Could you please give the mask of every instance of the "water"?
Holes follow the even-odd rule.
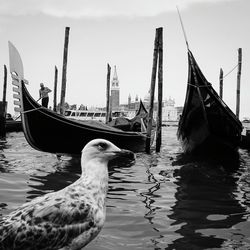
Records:
[[[89,244],[85,249],[91,250],[182,249],[250,249],[250,152],[246,150],[240,150],[240,159],[236,162],[228,158],[217,161],[209,159],[191,159],[183,156],[180,145],[176,138],[176,127],[164,127],[162,148],[160,153],[153,153],[149,155],[141,153],[136,155],[136,162],[131,164],[124,163],[119,167],[120,163],[110,168],[110,174],[109,189],[107,199],[107,215],[105,225],[98,237]],[[61,189],[78,179],[80,175],[80,166],[79,159],[63,158],[59,159],[54,155],[33,150],[27,143],[22,133],[11,133],[0,146],[0,214],[7,214],[22,204],[38,196]]]

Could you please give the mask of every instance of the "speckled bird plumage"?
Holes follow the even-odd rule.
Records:
[[[87,144],[82,151],[81,166],[82,164],[82,175],[76,182],[57,192],[47,194],[41,197],[38,197],[31,201],[23,205],[8,215],[0,218],[0,250],[7,249],[24,250],[67,249],[81,249],[93,239],[97,236],[103,226],[105,220],[106,208],[105,202],[108,185],[108,172],[107,165],[109,160],[117,157],[118,153],[123,152],[117,147],[108,141],[101,139],[95,139]]]

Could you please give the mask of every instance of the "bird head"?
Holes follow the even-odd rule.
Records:
[[[136,159],[134,153],[128,150],[121,149],[109,141],[104,139],[95,139],[86,144],[82,151],[82,161],[88,161],[92,159],[96,159],[107,162],[110,160],[122,157],[132,160]]]

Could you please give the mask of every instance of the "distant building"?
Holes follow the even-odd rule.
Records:
[[[111,98],[110,96],[111,109],[114,110],[119,109],[120,103],[120,93],[119,82],[116,69],[116,65],[114,68],[114,73],[113,78],[111,84]]]
[[[162,121],[177,121],[178,119],[177,108],[176,110],[175,104],[175,100],[170,97],[169,98],[163,101],[162,114]]]
[[[180,106],[178,110],[175,106],[175,101],[173,98],[169,97],[169,98],[164,100],[162,104],[162,121],[177,121],[179,118],[179,116],[182,111],[181,107]],[[128,100],[127,110],[128,114],[129,117],[133,117],[136,113],[139,107],[140,102],[139,101],[138,95],[136,95],[135,100],[136,101],[132,101],[131,96],[132,95],[129,95]],[[144,105],[147,110],[149,110],[150,104],[150,91],[144,96],[143,103]],[[158,106],[158,102],[154,102],[154,111],[153,116],[154,114],[154,119],[156,119]],[[120,105],[120,108],[121,106],[123,110],[126,110],[126,105]]]
[[[131,109],[131,95],[129,93],[128,100],[128,109]]]
[[[129,93],[128,100],[128,104],[121,104],[119,105],[119,109],[120,111],[124,111],[126,112],[128,117],[131,118],[133,118],[134,117],[136,113],[139,108],[139,104],[140,104],[139,100],[138,95],[136,95],[135,100],[136,101],[132,101],[131,95]]]

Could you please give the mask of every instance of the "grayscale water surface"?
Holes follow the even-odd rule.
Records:
[[[250,249],[250,151],[240,150],[240,156],[238,161],[232,161],[230,157],[216,161],[209,159],[194,159],[183,156],[181,147],[176,137],[176,127],[163,127],[163,139],[162,148],[159,154],[153,153],[149,155],[142,153],[137,154],[135,163],[130,163],[119,162],[110,167],[109,189],[107,199],[107,215],[105,225],[98,237],[89,244],[85,249],[92,250],[175,249]],[[66,157],[58,159],[55,155],[34,150],[28,145],[22,133],[12,133],[7,136],[6,143],[2,142],[0,153],[0,215],[7,214],[25,202],[43,194],[59,190],[75,181],[80,175],[80,164],[79,159],[73,159]]]

